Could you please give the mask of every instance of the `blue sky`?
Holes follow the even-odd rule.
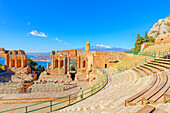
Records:
[[[113,47],[120,47],[129,49],[134,47],[134,45],[136,38],[138,32],[144,37],[144,32],[149,30],[159,19],[167,17],[170,13],[170,0],[163,0],[159,1],[155,0],[115,0],[117,1],[111,0],[0,0],[0,47],[4,47],[6,49],[22,49],[28,52],[49,52],[53,50],[59,50],[74,49],[84,47],[86,41],[90,40],[91,45],[101,44]]]

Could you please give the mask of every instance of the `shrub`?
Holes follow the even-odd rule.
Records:
[[[156,27],[160,24],[156,23],[155,26]]]
[[[164,25],[170,26],[170,22],[168,22]]]
[[[167,34],[165,33],[167,32],[163,31],[164,34]]]
[[[5,70],[5,65],[1,65],[0,68],[0,70]]]
[[[160,35],[159,31],[158,33],[157,31],[156,37],[158,37],[158,35]]]
[[[151,31],[151,34],[157,32],[155,31]]]

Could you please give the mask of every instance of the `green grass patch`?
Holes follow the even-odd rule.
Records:
[[[164,102],[166,103],[170,103],[170,99],[169,99]]]

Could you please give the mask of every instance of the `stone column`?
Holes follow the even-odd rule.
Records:
[[[21,67],[24,68],[24,58],[22,54],[21,65]]]
[[[80,66],[81,70],[83,67],[83,56],[81,56],[80,63],[81,61]]]
[[[70,63],[69,58],[69,54],[68,56],[67,59],[68,57],[67,62],[67,74],[69,74],[69,64],[70,66],[69,61]]]
[[[49,69],[49,63],[47,63],[47,69]]]
[[[60,53],[59,56],[58,65],[58,69],[60,69]]]
[[[52,53],[52,69],[54,69],[54,55]]]
[[[64,58],[64,68],[63,68],[65,71],[65,55]]]
[[[9,55],[9,65],[10,69],[12,66],[11,59],[11,55]]]
[[[17,68],[17,55],[15,55],[15,68]]]
[[[78,55],[77,66],[77,68],[80,68],[80,55]]]

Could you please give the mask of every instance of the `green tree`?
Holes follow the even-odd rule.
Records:
[[[28,58],[28,63],[32,70],[36,71],[36,68],[38,64],[35,62],[30,58]]]
[[[143,43],[144,42],[144,38],[139,36],[141,35],[139,34],[138,32],[137,37],[134,50],[134,54],[138,54],[140,52],[141,46]]]
[[[44,71],[45,70],[44,66],[39,65],[39,67],[37,63],[30,58],[28,58],[28,63],[32,70],[35,71]]]
[[[145,33],[144,42],[149,42],[149,40],[146,30]]]
[[[0,70],[5,70],[5,65],[0,65]]]
[[[149,36],[148,39],[149,41],[147,42],[154,43],[155,40],[156,39],[151,36]]]
[[[41,66],[41,71],[44,71],[45,70],[44,66]]]

